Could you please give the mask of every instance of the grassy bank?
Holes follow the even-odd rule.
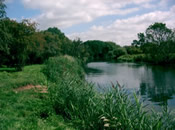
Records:
[[[103,94],[96,92],[93,88],[93,86],[85,82],[81,75],[82,75],[81,67],[76,60],[68,60],[71,58],[65,57],[57,57],[49,59],[46,65],[44,71],[49,81],[49,91],[48,89],[51,105],[53,109],[57,114],[61,115],[72,122],[77,129],[138,129],[175,129],[175,121],[174,117],[169,113],[168,109],[165,108],[162,113],[152,112],[146,112],[143,104],[136,95],[137,94],[132,95],[128,95],[126,91],[119,84],[115,86],[113,85]]]
[[[30,90],[26,90],[18,91],[17,87],[18,88],[31,84],[34,85],[38,85],[45,86],[46,84],[46,78],[42,72],[41,72],[43,65],[31,65],[33,66],[28,66],[24,67],[24,70],[20,72],[11,72],[1,71],[0,74],[0,128],[1,130],[22,129],[37,129],[35,130],[44,129],[74,129],[69,126],[69,124],[65,122],[62,116],[54,114],[53,109],[52,111],[52,106],[49,104],[48,99],[49,98],[47,93],[42,93],[38,92],[37,93],[35,89]],[[8,69],[4,69],[2,70],[6,70]]]

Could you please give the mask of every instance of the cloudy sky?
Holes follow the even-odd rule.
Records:
[[[7,14],[9,18],[15,19],[19,21],[22,19],[27,18],[33,19],[39,23],[38,28],[42,30],[51,27],[58,27],[63,32],[71,39],[78,38],[84,40],[97,40],[112,41],[118,44],[123,45],[127,45],[131,44],[132,40],[136,39],[139,32],[144,32],[147,27],[155,22],[161,22],[165,23],[170,28],[175,28],[175,0],[6,0],[7,10]]]

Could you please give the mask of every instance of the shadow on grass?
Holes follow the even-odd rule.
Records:
[[[17,72],[19,71],[15,68],[0,68],[0,72],[6,71],[7,72]]]

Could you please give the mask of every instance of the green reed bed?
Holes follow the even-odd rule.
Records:
[[[119,85],[111,85],[111,88],[103,94],[99,93],[94,90],[92,85],[88,84],[82,77],[83,73],[82,69],[76,60],[70,60],[70,57],[56,57],[48,60],[44,69],[44,72],[47,76],[49,80],[49,98],[51,105],[54,110],[56,114],[60,114],[66,119],[70,120],[74,125],[78,129],[137,129],[141,130],[154,129],[175,129],[175,120],[173,116],[169,113],[168,109],[164,109],[162,113],[152,112],[146,112],[142,102],[139,99],[136,94],[128,95],[124,88]]]

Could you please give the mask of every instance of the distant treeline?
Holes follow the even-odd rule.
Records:
[[[12,66],[21,69],[23,65],[30,64],[38,64],[42,63],[50,57],[62,55],[70,55],[81,59],[81,61],[85,63],[91,61],[97,61],[122,60],[141,61],[154,63],[158,64],[163,63],[175,63],[175,31],[166,27],[166,25],[162,23],[156,23],[150,26],[146,29],[145,33],[138,33],[138,40],[134,40],[131,46],[126,46],[122,47],[113,42],[107,42],[96,40],[83,42],[79,39],[73,40],[73,41],[66,37],[59,29],[55,27],[40,31],[41,30],[37,30],[37,23],[35,23],[25,19],[20,22],[15,21],[8,18],[5,11],[6,6],[1,1],[0,6],[0,66]]]

